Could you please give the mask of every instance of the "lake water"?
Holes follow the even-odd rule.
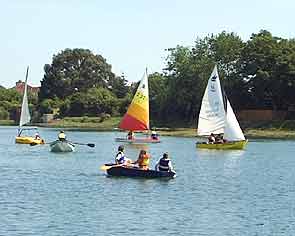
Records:
[[[39,146],[17,145],[13,142],[17,127],[0,127],[0,235],[64,235],[127,235],[218,235],[295,235],[295,141],[261,140],[250,140],[245,151],[216,151],[196,150],[194,138],[162,137],[162,143],[145,145],[125,145],[127,156],[135,160],[141,148],[147,148],[152,156],[152,167],[163,152],[169,152],[178,176],[171,180],[121,178],[108,177],[98,168],[103,164],[112,161],[119,143],[114,142],[115,138],[123,135],[123,133],[111,132],[89,132],[67,131],[68,139],[78,142],[95,143],[97,147],[76,146],[76,153],[57,154],[49,152],[48,145]],[[59,130],[51,129],[41,129],[40,134],[48,141],[54,141]]]

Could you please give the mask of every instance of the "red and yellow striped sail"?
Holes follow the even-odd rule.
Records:
[[[135,95],[130,105],[119,126],[122,129],[135,131],[139,130],[148,130],[149,128],[149,98],[148,83],[148,79],[147,72],[145,72],[143,77],[141,80]]]

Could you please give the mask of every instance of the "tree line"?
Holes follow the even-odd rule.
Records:
[[[202,38],[197,38],[193,46],[187,47],[179,45],[174,48],[167,49],[166,65],[162,72],[157,72],[149,75],[150,103],[151,120],[156,124],[163,122],[178,122],[182,124],[195,122],[199,112],[202,97],[209,77],[215,64],[217,64],[222,85],[233,106],[234,110],[251,109],[262,109],[285,110],[295,105],[295,54],[295,40],[276,37],[266,30],[251,34],[250,40],[244,41],[235,33],[222,32],[216,35],[212,34]],[[57,109],[60,117],[71,116],[100,116],[106,114],[113,116],[122,116],[127,109],[138,83],[127,84],[127,80],[122,76],[115,75],[104,57],[97,55],[86,49],[66,49],[53,56],[52,63],[44,65],[44,76],[41,82],[41,87],[37,98],[30,100],[32,108],[40,114],[49,113]],[[0,119],[7,116],[21,101],[21,96],[10,90],[0,88],[0,101],[5,101],[0,103]]]

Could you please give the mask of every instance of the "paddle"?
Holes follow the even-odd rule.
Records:
[[[86,143],[88,144],[82,143],[77,143],[71,142],[69,143],[80,145],[86,145],[90,147],[95,147],[95,144],[91,143]],[[34,146],[39,144],[38,143],[30,143],[30,146]],[[46,143],[44,144],[51,144],[57,141],[53,141],[54,142]]]
[[[122,164],[106,164],[100,167],[100,169],[104,171],[105,171],[113,167],[118,167],[124,165]]]
[[[95,144],[91,143],[86,143],[88,144],[84,143],[80,143],[70,142],[73,144],[82,145],[86,145],[90,147],[95,147]]]

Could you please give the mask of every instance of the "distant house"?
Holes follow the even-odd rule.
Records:
[[[18,82],[17,80],[15,87],[12,88],[16,89],[16,91],[22,94],[23,94],[25,85],[25,83],[20,80]],[[29,93],[38,94],[38,93],[40,89],[40,87],[35,87],[28,85],[27,84],[27,88]]]

